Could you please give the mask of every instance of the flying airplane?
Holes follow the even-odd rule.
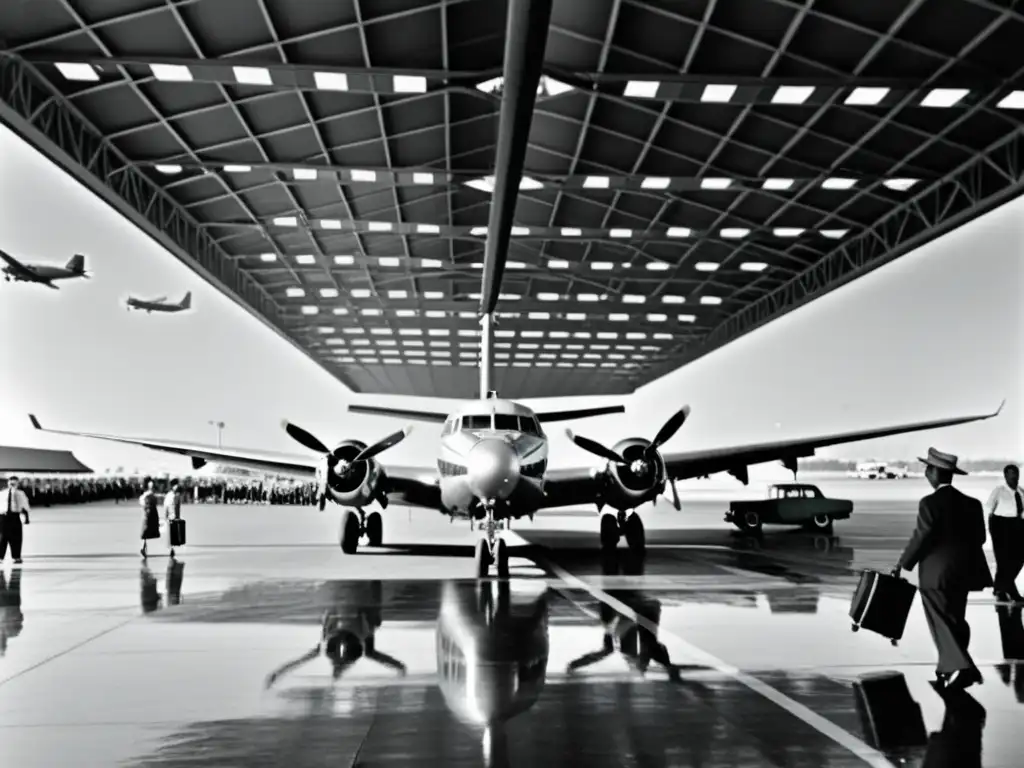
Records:
[[[84,256],[80,254],[75,254],[64,267],[22,263],[4,251],[0,249],[0,258],[8,264],[2,270],[6,281],[29,282],[41,284],[56,290],[58,286],[51,281],[74,278],[89,277],[86,273]]]
[[[162,297],[151,300],[143,300],[129,297],[126,302],[126,309],[130,311],[133,309],[146,311],[148,313],[154,312],[177,313],[191,308],[191,292],[187,292],[183,298],[179,303],[167,303],[167,297]]]
[[[652,439],[631,436],[609,447],[566,430],[574,444],[604,460],[600,466],[570,469],[548,469],[548,437],[542,425],[626,411],[622,404],[584,409],[536,412],[524,405],[502,398],[482,386],[486,397],[468,402],[452,413],[349,404],[350,412],[443,424],[435,467],[402,467],[381,464],[376,457],[402,441],[412,429],[407,427],[369,446],[357,439],[342,440],[332,449],[301,427],[286,421],[282,427],[296,441],[319,456],[282,454],[142,437],[129,437],[43,428],[33,414],[29,418],[36,429],[57,434],[113,441],[191,457],[194,470],[212,461],[317,480],[319,509],[324,510],[327,499],[344,508],[339,541],[343,553],[354,554],[363,535],[372,548],[383,545],[383,521],[379,511],[365,511],[375,503],[385,510],[390,503],[430,509],[450,517],[480,522],[483,533],[475,548],[476,575],[486,578],[493,563],[500,578],[508,578],[508,548],[500,533],[515,519],[530,518],[540,509],[595,504],[600,517],[600,543],[603,551],[615,549],[623,535],[630,550],[641,553],[645,548],[645,532],[638,508],[657,499],[670,485],[675,509],[681,509],[674,481],[727,472],[746,486],[749,466],[776,460],[796,475],[799,458],[813,456],[818,448],[973,422],[994,417],[1002,410],[1002,403],[995,412],[802,438],[671,453],[662,452],[665,444],[678,432],[691,412],[687,406],[672,414]]]

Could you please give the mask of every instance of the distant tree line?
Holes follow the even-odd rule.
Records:
[[[858,462],[871,460],[850,460],[815,457],[800,460],[800,468],[809,471],[850,471],[856,469]],[[1000,471],[1008,464],[1020,464],[1020,461],[1009,459],[961,459],[958,465],[969,472]],[[888,460],[876,459],[897,466],[906,466],[910,471],[923,472],[924,468],[923,464],[915,459],[910,461],[902,460]]]

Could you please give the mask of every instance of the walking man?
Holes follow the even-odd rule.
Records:
[[[30,508],[28,499],[24,491],[19,488],[19,477],[11,476],[8,480],[7,488],[0,492],[0,513],[4,517],[0,523],[0,562],[4,561],[9,546],[15,564],[22,564],[22,551],[23,537],[22,516],[24,520],[24,525],[28,525]]]
[[[996,563],[996,571],[993,590],[997,601],[1006,602],[1020,602],[1024,600],[1015,583],[1024,563],[1024,492],[1019,486],[1019,467],[1011,464],[1004,467],[1003,474],[1005,483],[993,489],[985,505],[989,518],[989,526]]]
[[[926,465],[925,476],[934,491],[920,500],[916,527],[899,561],[899,567],[911,571],[920,563],[919,588],[927,621],[938,652],[935,686],[960,691],[983,679],[968,651],[971,632],[966,616],[968,593],[991,587],[993,582],[982,547],[986,539],[984,513],[978,500],[964,494],[952,486],[953,476],[968,474],[957,467],[958,457],[929,447],[927,458],[918,459]]]

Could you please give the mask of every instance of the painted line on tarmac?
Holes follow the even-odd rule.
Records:
[[[695,660],[736,681],[765,698],[844,748],[874,768],[895,768],[894,764],[883,754],[851,733],[757,678],[697,647],[662,626],[656,625],[613,596],[566,571],[540,554],[536,554],[537,561],[571,588],[584,591],[654,634],[660,633],[667,634]]]

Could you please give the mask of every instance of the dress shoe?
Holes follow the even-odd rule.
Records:
[[[948,690],[953,691],[964,690],[972,685],[983,682],[982,676],[979,671],[975,669],[968,669],[964,670],[958,670],[950,675],[944,687]]]

